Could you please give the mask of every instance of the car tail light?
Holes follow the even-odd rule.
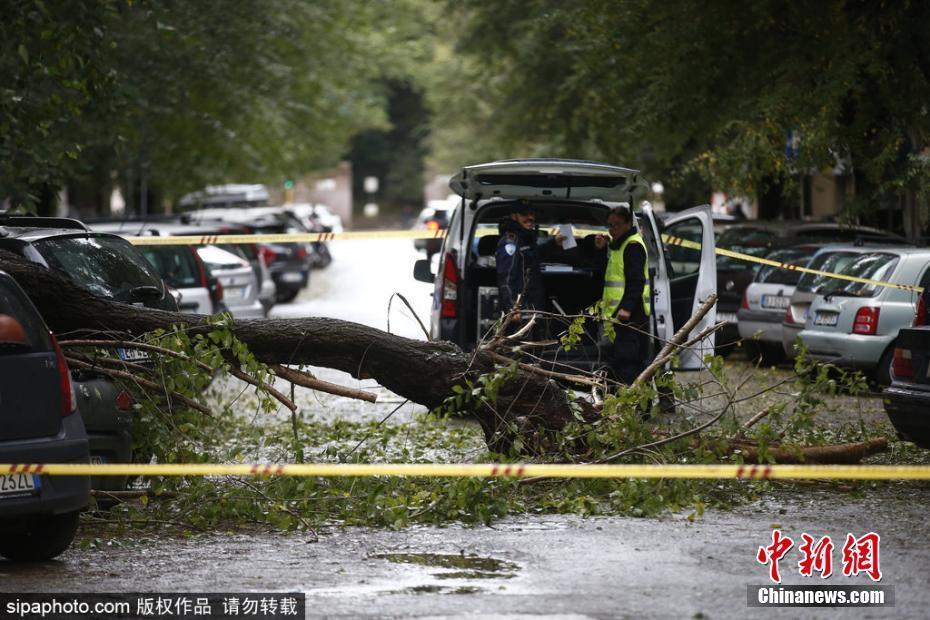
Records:
[[[783,322],[789,324],[796,324],[792,310],[790,306],[786,309]]]
[[[56,357],[62,401],[62,417],[70,416],[76,409],[76,398],[71,378],[70,371],[60,346],[54,335],[50,333],[51,340]]]
[[[441,306],[441,317],[446,318],[455,318],[457,315],[457,291],[459,278],[456,266],[452,254],[446,254],[443,269]]]
[[[131,395],[125,390],[123,390],[116,396],[115,402],[118,408],[123,411],[129,411],[131,408],[133,403]]]
[[[266,266],[270,266],[275,260],[277,255],[274,251],[266,246],[260,246],[259,253]]]
[[[202,260],[196,250],[195,246],[188,246],[192,254],[195,263],[197,267],[200,279],[200,285],[205,288],[209,287],[207,274]]]
[[[899,348],[895,348],[892,365],[892,372],[895,377],[906,378],[913,378],[915,373],[910,349]]]
[[[873,335],[877,334],[879,318],[880,308],[862,307],[857,311],[851,333],[865,335]]]
[[[209,292],[211,301],[215,304],[219,304],[223,300],[224,292],[221,282],[216,277],[211,277],[209,281]]]
[[[298,258],[304,258],[306,257],[308,253],[306,247],[302,245],[299,245],[296,251],[296,254]]]
[[[748,290],[744,292],[741,301],[740,307],[743,309],[749,310],[748,294]]]
[[[919,326],[929,324],[927,320],[927,313],[928,309],[926,303],[927,293],[920,295],[917,305],[917,309],[913,326]]]
[[[439,222],[435,220],[427,220],[426,223],[426,227],[428,231],[434,232],[439,230],[440,226]]]

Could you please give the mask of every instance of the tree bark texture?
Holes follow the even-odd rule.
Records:
[[[452,392],[452,385],[464,385],[466,378],[475,378],[494,369],[494,360],[485,351],[467,355],[452,343],[412,340],[359,324],[332,318],[311,317],[300,319],[235,320],[230,330],[246,344],[258,360],[268,364],[307,365],[332,368],[346,372],[356,378],[371,378],[402,397],[430,408],[440,405]],[[28,294],[54,332],[60,336],[76,337],[129,334],[136,336],[159,328],[169,329],[176,324],[185,324],[191,334],[206,333],[212,329],[203,316],[163,311],[120,303],[95,296],[73,284],[64,276],[6,251],[0,251],[0,268],[10,274]],[[547,431],[560,429],[573,419],[566,392],[554,381],[519,368],[516,377],[501,390],[495,407],[476,412],[490,448],[498,450],[507,450],[514,439],[513,429],[531,439]],[[593,418],[594,413],[588,402],[580,401],[585,414]]]

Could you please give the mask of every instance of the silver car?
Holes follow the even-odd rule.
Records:
[[[826,276],[804,273],[798,281],[782,320],[782,344],[785,355],[790,359],[795,358],[797,338],[803,329],[809,314],[811,304],[816,298],[820,288],[832,279]],[[837,243],[822,247],[808,263],[807,268],[832,273],[839,273],[857,257],[865,253],[876,251],[885,246],[841,244]]]
[[[266,314],[265,309],[259,299],[260,291],[255,274],[250,263],[242,257],[220,248],[212,245],[196,246],[197,254],[207,267],[212,275],[217,278],[222,286],[224,303],[229,312],[236,318],[264,318]]]
[[[776,363],[782,360],[785,355],[782,344],[782,322],[790,304],[793,293],[802,273],[769,265],[761,267],[744,293],[740,308],[737,314],[737,328],[744,347],[751,355],[760,354],[764,363]],[[817,247],[812,245],[800,245],[774,251],[764,257],[770,260],[805,267],[817,251]]]
[[[876,381],[883,384],[890,383],[895,339],[900,329],[911,324],[918,295],[915,291],[830,278],[820,289],[817,297],[812,304],[800,338],[811,358],[849,368],[867,370]],[[841,273],[852,276],[904,285],[930,287],[930,250],[911,248],[886,248],[862,254],[854,258]]]

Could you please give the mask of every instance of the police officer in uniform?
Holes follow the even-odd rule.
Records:
[[[606,315],[620,322],[614,325],[616,336],[610,348],[610,363],[617,380],[630,385],[649,363],[649,317],[651,313],[651,296],[646,245],[640,234],[633,229],[631,211],[624,207],[616,207],[609,212],[607,220],[610,241],[602,234],[595,239],[595,246],[599,249],[608,248],[604,287],[602,298]]]
[[[558,251],[557,244],[563,243],[564,237],[558,234],[549,242],[539,246],[536,228],[535,210],[529,202],[522,200],[512,203],[509,218],[502,219],[499,225],[500,238],[496,250],[496,271],[500,307],[505,313],[513,308],[518,296],[522,294],[521,311],[544,311],[546,307],[546,296],[540,266],[542,261]]]

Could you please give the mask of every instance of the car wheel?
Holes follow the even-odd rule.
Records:
[[[892,367],[895,344],[896,343],[892,342],[882,356],[873,374],[873,380],[881,386],[887,386],[891,384],[892,380]]]
[[[45,561],[56,557],[67,549],[75,537],[79,521],[79,510],[58,515],[42,515],[12,523],[12,530],[4,528],[5,535],[0,538],[0,554],[12,561],[27,562]]]
[[[293,301],[299,294],[299,290],[295,291],[290,291],[282,293],[277,293],[276,298],[278,303],[289,303]]]

